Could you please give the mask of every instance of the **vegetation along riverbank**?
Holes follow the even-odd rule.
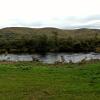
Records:
[[[0,53],[6,53],[4,52],[13,53],[30,53],[39,52],[43,53],[48,52],[100,52],[100,30],[98,29],[83,29],[67,30],[55,28],[32,28],[16,27],[12,27],[10,28],[6,28],[0,29]]]

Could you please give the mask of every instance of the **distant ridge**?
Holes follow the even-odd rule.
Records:
[[[27,34],[45,34],[49,35],[53,33],[51,32],[56,32],[61,36],[67,37],[65,36],[68,35],[66,36],[70,35],[72,36],[73,35],[76,36],[74,35],[78,36],[77,35],[79,36],[84,34],[88,36],[88,35],[92,35],[96,33],[99,34],[100,34],[100,29],[90,29],[86,28],[74,29],[73,30],[69,29],[62,29],[51,27],[38,28],[34,28],[22,27],[8,27],[0,29],[0,33],[2,34],[3,33],[9,33],[20,34],[18,35],[23,34],[23,35],[25,34],[29,35]]]

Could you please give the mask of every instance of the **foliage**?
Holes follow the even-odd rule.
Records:
[[[64,30],[53,28],[46,28],[36,29],[28,28],[15,27],[11,28],[5,28],[0,30],[0,53],[3,53],[7,51],[7,52],[12,53],[28,53],[39,52],[43,53],[48,52],[85,52],[98,51],[98,47],[100,46],[100,30],[86,29],[68,30]]]

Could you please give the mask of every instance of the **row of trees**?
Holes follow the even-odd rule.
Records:
[[[62,37],[64,38],[59,37],[57,32],[53,32],[52,36],[50,37],[45,34],[39,35],[36,36],[29,39],[27,38],[15,39],[7,38],[9,39],[0,38],[0,52],[2,53],[6,52],[13,53],[29,53],[38,52],[42,53],[49,52],[89,52],[98,50],[99,49],[95,49],[100,47],[100,38],[99,40],[97,33],[94,37],[90,38],[88,38],[81,40],[83,39],[77,39],[70,36],[66,38]]]

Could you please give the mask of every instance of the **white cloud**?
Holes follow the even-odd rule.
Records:
[[[0,25],[1,29],[3,27],[23,26],[28,27],[51,27],[68,28],[72,28],[82,26],[80,27],[85,27],[85,25],[89,27],[90,29],[89,25],[92,27],[97,28],[95,27],[100,28],[100,24],[98,24],[100,21],[100,0],[0,0]]]

